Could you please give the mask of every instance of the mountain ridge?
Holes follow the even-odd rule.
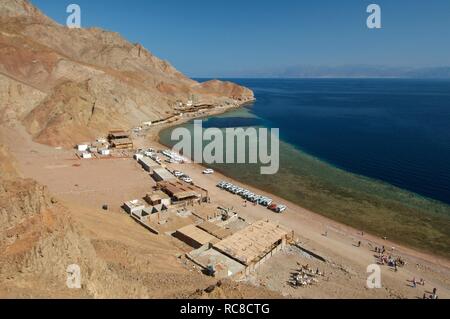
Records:
[[[126,129],[139,125],[143,122],[159,120],[178,114],[176,107],[179,103],[186,103],[194,96],[199,104],[214,107],[239,105],[253,100],[254,96],[251,90],[232,83],[215,80],[202,83],[192,80],[174,68],[169,62],[159,59],[139,44],[132,44],[116,33],[95,28],[85,29],[71,29],[60,25],[44,15],[27,0],[4,0],[0,5],[0,80],[8,84],[0,88],[0,96],[5,96],[6,102],[0,106],[8,115],[8,119],[15,119],[23,123],[38,142],[55,146],[69,146],[87,139],[103,135],[111,128],[122,128]],[[20,94],[10,97],[11,88],[17,92],[26,90],[31,92],[32,99],[21,100]],[[88,118],[82,114],[89,114],[94,100],[97,113],[92,117]],[[32,104],[34,108],[22,107],[26,104]]]

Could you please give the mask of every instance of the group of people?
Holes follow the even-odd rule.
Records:
[[[315,283],[319,283],[316,277],[320,276],[324,276],[325,274],[321,272],[318,268],[314,271],[307,263],[306,265],[302,265],[298,272],[292,274],[292,280],[289,282],[295,287],[302,287],[309,286]]]
[[[382,265],[387,265],[390,267],[394,268],[394,271],[398,271],[398,267],[401,266],[405,266],[406,262],[400,257],[394,257],[391,255],[385,255],[386,251],[385,247],[383,245],[381,248],[377,247],[375,247],[375,251],[378,255],[378,263]]]

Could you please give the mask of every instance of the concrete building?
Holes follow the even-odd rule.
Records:
[[[208,221],[206,221],[201,224],[196,226],[197,227],[215,237],[221,240],[222,240],[232,235],[232,231],[228,229],[219,226],[215,224]]]
[[[154,169],[153,168],[152,177],[156,182],[167,181],[171,181],[176,179],[175,176],[170,173],[167,169],[159,167]]]
[[[104,156],[110,155],[111,153],[109,149],[100,149],[99,151],[99,155],[100,154]]]
[[[122,139],[117,139],[113,140],[110,142],[112,147],[118,149],[131,149],[135,146],[130,138],[124,138]]]
[[[156,191],[154,192],[146,195],[145,200],[148,204],[152,206],[163,205],[167,207],[171,206],[171,200],[169,196],[165,193],[161,191]]]
[[[187,201],[198,201],[205,202],[208,198],[208,191],[198,186],[189,184],[185,182],[172,178],[171,180],[159,182],[157,187],[172,198],[172,203]]]
[[[133,142],[131,139],[130,134],[122,130],[114,130],[109,132],[108,139],[112,147],[118,149],[131,149],[134,147]]]
[[[243,274],[245,273],[245,266],[231,258],[220,252],[212,248],[205,245],[198,249],[186,254],[186,257],[202,268],[206,271],[212,276],[216,278],[221,279],[236,275]]]
[[[150,158],[148,157],[142,157],[138,159],[138,162],[143,168],[145,170],[148,172],[153,173],[154,169],[161,168],[161,166],[156,162]]]
[[[140,200],[130,200],[132,201],[125,202],[123,208],[124,206],[125,211],[130,214],[136,213],[143,210],[145,207],[145,203],[144,203]]]
[[[88,150],[89,146],[89,144],[88,143],[85,143],[77,145],[77,150],[81,152],[86,152]]]
[[[92,159],[92,154],[88,152],[82,152],[81,157],[84,159]]]
[[[150,215],[151,215],[145,208],[141,210],[135,210],[130,214],[133,218],[137,219],[142,222],[145,223],[148,221]]]
[[[289,242],[293,240],[293,232],[284,227],[268,221],[258,221],[213,245],[213,248],[246,266],[245,274],[249,274],[270,258],[275,254],[283,249]]]
[[[194,225],[189,225],[179,229],[175,232],[173,236],[184,242],[190,246],[197,249],[207,244],[213,243],[217,243],[219,240],[215,237],[200,229]]]

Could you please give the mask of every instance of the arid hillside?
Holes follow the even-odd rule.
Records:
[[[139,44],[129,43],[118,34],[97,29],[70,29],[54,22],[43,14],[26,0],[3,0],[0,4],[0,92],[1,101],[0,108],[2,120],[18,120],[23,122],[29,131],[38,142],[56,146],[70,146],[74,143],[106,133],[110,128],[122,128],[127,129],[145,122],[168,118],[178,113],[176,107],[181,103],[187,104],[189,100],[194,100],[203,106],[222,106],[237,105],[253,99],[253,93],[248,89],[235,84],[218,81],[199,83],[186,77],[167,62],[156,57]]]
[[[74,143],[95,138],[113,128],[128,129],[143,122],[164,119],[177,114],[176,107],[191,100],[211,107],[237,105],[254,99],[250,90],[231,83],[213,81],[202,84],[187,78],[168,63],[154,56],[140,45],[129,43],[118,34],[95,29],[69,29],[54,22],[25,0],[1,0],[0,5],[0,122],[3,128],[25,127],[35,141],[46,145],[71,147]],[[69,207],[48,191],[47,187],[23,175],[11,150],[16,142],[0,134],[0,298],[74,298],[180,298],[184,297],[203,298],[220,291],[221,297],[236,298],[258,296],[278,296],[263,289],[223,282],[218,285],[216,281],[188,270],[178,260],[181,251],[170,241],[151,236],[124,216],[117,215],[117,219],[88,213],[74,214],[74,207]],[[83,285],[81,289],[69,289],[66,285],[68,265],[80,265]],[[99,230],[97,226],[102,223],[108,225]]]
[[[6,147],[0,144],[0,298],[187,298],[199,298],[218,297],[229,298],[278,297],[276,293],[243,284],[236,284],[225,281],[218,289],[216,281],[186,269],[177,259],[178,249],[166,240],[151,236],[133,223],[123,223],[122,218],[116,221],[107,217],[96,217],[94,223],[98,225],[108,219],[111,223],[111,230],[107,227],[96,233],[85,228],[73,218],[70,211],[48,192],[47,188],[33,180],[21,178],[16,171],[15,161]],[[65,285],[68,276],[67,267],[75,263],[81,267],[82,289],[70,289]],[[128,234],[126,240],[121,239],[117,232]]]

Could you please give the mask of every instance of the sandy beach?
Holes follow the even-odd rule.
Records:
[[[376,262],[374,248],[384,246],[394,254],[404,257],[408,262],[408,266],[398,273],[389,270],[386,266],[383,270],[383,277],[386,291],[392,291],[391,297],[421,298],[424,292],[410,288],[408,280],[428,277],[432,284],[446,292],[441,297],[450,298],[450,264],[447,259],[422,252],[398,244],[357,230],[307,210],[295,204],[246,184],[241,183],[217,172],[211,176],[206,176],[201,173],[206,167],[198,164],[173,165],[169,168],[181,170],[193,178],[194,182],[209,190],[212,198],[220,204],[226,207],[235,207],[243,216],[255,220],[266,218],[277,221],[292,228],[306,247],[329,260],[333,260],[336,265],[340,265],[350,273],[354,275],[355,287],[359,293],[355,292],[353,297],[364,297],[367,266]],[[260,206],[249,203],[244,207],[243,200],[238,196],[231,194],[216,187],[217,183],[223,180],[250,190],[255,193],[273,198],[275,202],[286,204],[289,208],[284,214],[276,214]],[[158,127],[148,135],[152,147],[163,150],[165,146],[159,143],[158,135],[163,127]],[[181,124],[187,120],[183,119],[175,124]],[[361,247],[356,247],[361,240]],[[336,291],[336,297],[340,293]],[[358,281],[361,286],[357,285]]]
[[[324,258],[325,262],[295,252],[285,252],[260,267],[253,278],[248,279],[248,284],[266,288],[288,298],[421,298],[436,288],[440,298],[450,298],[450,262],[443,258],[417,251],[371,235],[333,221],[280,198],[230,179],[219,173],[207,176],[202,174],[204,167],[198,164],[168,164],[168,169],[177,169],[191,176],[196,184],[208,190],[213,204],[235,209],[243,217],[250,221],[265,219],[277,222],[292,229],[303,247]],[[150,249],[156,240],[170,246],[172,251],[163,253],[171,261],[174,255],[185,252],[174,239],[145,233],[138,224],[128,220],[120,207],[124,201],[141,197],[155,184],[132,158],[101,160],[81,160],[74,158],[74,150],[56,149],[33,142],[20,125],[2,128],[3,142],[9,144],[24,177],[34,178],[39,182],[49,187],[50,192],[72,211],[73,217],[96,236],[112,238],[116,235],[124,240],[139,242],[139,246],[146,246],[142,239],[148,237]],[[263,207],[250,204],[244,205],[242,198],[217,188],[216,184],[223,179],[249,189],[256,193],[269,196],[277,202],[287,204],[288,210],[282,214],[276,214]],[[407,263],[396,272],[387,266],[381,266],[382,274],[382,289],[366,289],[367,266],[376,263],[376,255],[374,248],[383,246],[393,255],[401,256]],[[327,273],[327,279],[310,288],[295,289],[286,285],[289,272],[299,264],[307,264],[319,268]],[[156,126],[149,130],[146,135],[134,138],[136,148],[150,147],[162,150],[167,148],[157,140],[160,130],[169,126],[180,124],[191,119],[185,117],[169,124]],[[129,237],[120,231],[121,223],[126,223],[126,227],[141,234],[139,238]],[[105,217],[100,206],[106,203],[112,208],[109,217]],[[425,284],[412,288],[412,279],[424,279]],[[221,109],[195,116],[206,116],[227,111]],[[97,227],[99,221],[107,222],[109,228]],[[356,245],[360,240],[361,246]]]

